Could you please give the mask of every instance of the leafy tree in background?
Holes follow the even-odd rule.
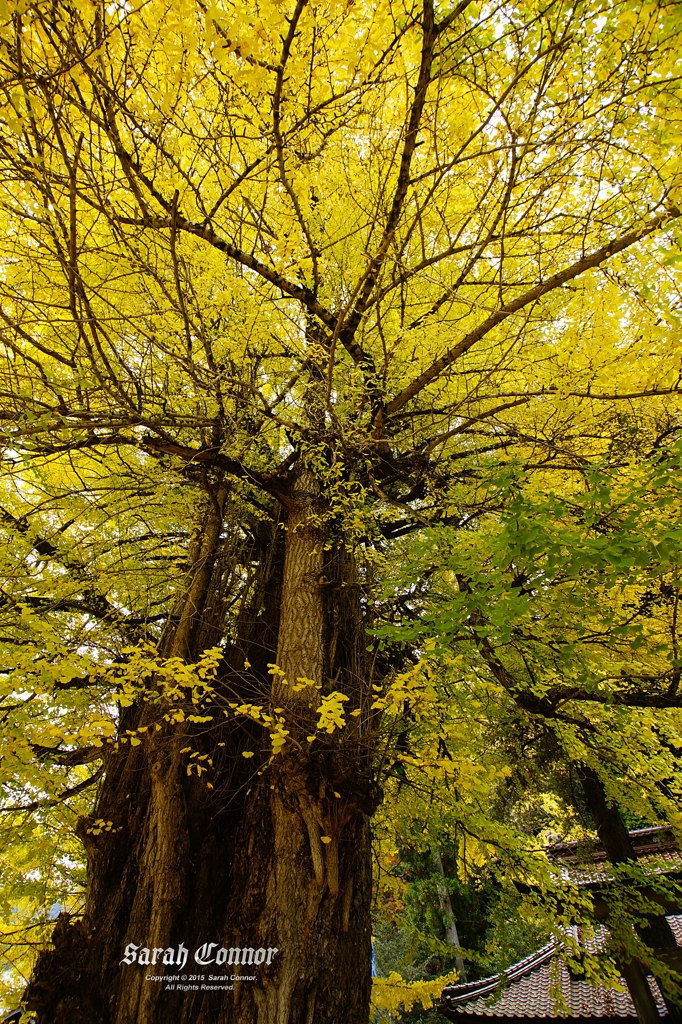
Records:
[[[634,960],[671,983],[654,959],[676,941],[663,921],[645,918],[667,904],[663,889],[642,905],[639,871],[622,820],[634,828],[668,821],[679,828],[680,672],[677,631],[680,538],[679,493],[680,441],[665,437],[640,438],[644,450],[612,465],[586,468],[581,491],[540,490],[518,466],[504,469],[511,492],[503,510],[480,531],[448,540],[446,530],[417,540],[404,560],[410,574],[428,581],[415,605],[411,640],[436,650],[414,700],[415,711],[424,702],[427,678],[442,680],[466,672],[470,679],[457,701],[447,700],[450,717],[419,727],[445,748],[458,727],[469,731],[459,756],[472,741],[472,723],[477,718],[484,723],[473,743],[491,745],[481,756],[469,746],[469,771],[497,762],[507,772],[492,791],[490,767],[480,794],[488,803],[476,811],[466,790],[460,808],[450,799],[447,816],[432,814],[431,831],[471,828],[495,847],[501,838],[492,822],[512,824],[517,831],[546,840],[549,831],[579,838],[594,827],[626,890],[608,893],[611,949],[632,990],[637,987]],[[637,1004],[641,1020],[656,1008]],[[632,924],[645,945],[632,946]],[[403,620],[400,634],[409,641],[411,628]],[[680,902],[672,889],[667,896],[669,908]],[[467,699],[480,711],[467,714],[463,704]],[[434,799],[433,783],[428,798],[440,808],[443,797]],[[383,636],[391,636],[394,627],[384,626]],[[666,990],[676,1002],[675,986]],[[511,836],[506,849],[514,854]]]
[[[545,670],[560,674],[575,650],[586,654],[586,678],[547,682],[531,675],[572,587],[548,588],[547,636],[523,640],[507,663],[497,632],[546,592],[532,569],[486,575],[519,520],[539,554],[550,519],[584,507],[592,474],[634,465],[631,485],[646,503],[652,486],[639,456],[655,450],[663,459],[678,428],[679,37],[682,21],[677,5],[575,4],[3,3],[2,28],[3,827],[17,844],[36,845],[35,891],[3,898],[30,932],[46,926],[36,909],[65,903],[27,994],[42,1024],[153,1024],[210,1020],[230,1024],[366,1024],[370,1007],[370,818],[382,797],[412,772],[437,780],[454,817],[464,800],[518,860],[524,857],[511,822],[495,822],[480,799],[507,774],[500,747],[484,763],[466,741],[471,679],[508,692],[525,715],[581,701],[583,718],[566,723],[569,755],[597,773],[595,742],[615,743],[632,702],[603,696],[641,689],[640,716],[659,708],[673,747],[674,709],[681,700],[655,653],[654,680],[604,675],[577,640]],[[248,944],[281,950],[257,982],[232,993],[168,992],[119,962],[127,941],[157,947]],[[449,622],[469,644],[435,685],[424,686],[415,608],[431,591],[419,544],[431,546],[448,570],[444,612],[427,612],[449,650]],[[81,901],[63,835],[73,825],[87,853],[87,882]],[[417,749],[420,721],[443,722]]]

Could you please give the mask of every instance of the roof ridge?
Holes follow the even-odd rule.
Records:
[[[546,853],[551,856],[564,851],[574,850],[581,846],[602,846],[599,836],[588,836],[575,840],[560,840],[556,842],[547,844],[544,848]],[[648,836],[652,837],[656,834],[668,832],[673,832],[672,826],[668,824],[663,824],[629,831],[630,838],[634,840]],[[674,833],[673,833],[670,845],[675,845]]]
[[[461,984],[448,986],[443,991],[442,996],[450,1001],[468,1000],[474,996],[479,997],[501,986],[517,980],[525,974],[533,971],[552,958],[559,946],[556,940],[552,939],[548,944],[505,970],[487,978]],[[448,995],[456,990],[458,995]]]
[[[564,975],[566,967],[562,954],[570,951],[570,945],[555,936],[551,941],[535,952],[510,966],[507,970],[477,981],[447,986],[442,991],[440,1002],[447,1015],[454,1014],[453,1019],[459,1020],[461,1014],[505,1018],[524,1016],[518,1009],[519,1000],[537,999],[538,994],[532,995],[538,985],[548,995],[547,965],[557,956]],[[636,1016],[629,993],[615,993],[602,984],[592,985],[583,977],[569,982],[569,992],[574,994],[566,996],[572,1008],[569,1017],[591,1016],[604,1018],[607,1007],[606,1017],[627,1020]],[[666,917],[680,946],[682,946],[682,915],[667,914]],[[592,1007],[602,1005],[600,1012],[592,1012],[583,1007],[587,987]],[[562,1015],[545,1010],[534,1015],[557,1019]],[[659,992],[657,996],[660,1014],[665,1017],[666,1011]],[[579,1013],[575,1006],[584,1008]]]

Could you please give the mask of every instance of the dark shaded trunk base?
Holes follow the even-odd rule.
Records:
[[[311,561],[320,540],[314,530],[303,529],[312,502],[306,490],[299,498],[285,540],[275,521],[264,525],[253,597],[237,621],[239,642],[225,651],[223,677],[217,684],[210,725],[190,726],[188,717],[198,710],[188,704],[183,725],[168,726],[161,704],[152,700],[125,710],[119,735],[143,735],[142,742],[111,755],[93,817],[112,823],[110,829],[94,835],[83,821],[80,831],[89,862],[87,900],[82,921],[60,920],[54,932],[54,948],[40,956],[26,998],[41,1024],[364,1024],[369,1018],[371,861],[369,818],[379,798],[370,781],[371,752],[360,736],[360,719],[352,718],[340,741],[306,743],[317,722],[316,710],[292,693],[291,707],[280,695],[267,669],[281,649],[289,660],[291,679],[312,678],[308,660],[327,690],[338,685],[350,698],[349,708],[362,708],[373,681],[365,666],[364,628],[352,559],[340,545],[325,553],[325,567]],[[178,656],[198,653],[217,640],[197,611],[210,605],[207,594],[219,593],[220,561],[212,571],[220,530],[209,507],[192,585],[179,620],[189,638]],[[286,704],[289,740],[270,765],[271,738],[255,724],[222,714],[236,698],[259,705]],[[198,963],[194,951],[211,942],[214,950],[277,950],[269,965]],[[122,963],[128,943],[157,952],[157,964]],[[255,981],[235,981],[233,990],[209,991],[210,975],[225,976],[231,985],[233,975],[255,977]],[[180,944],[188,950],[187,963],[160,965],[165,950],[178,950]],[[188,774],[192,754],[204,757],[205,775]],[[178,975],[174,989],[145,975]],[[314,652],[299,665],[292,652],[309,649]],[[289,609],[290,626],[282,627],[280,608]],[[165,650],[178,655],[171,630]],[[251,667],[248,677],[241,670],[246,660]]]
[[[240,1024],[366,1024],[368,1018],[371,948],[370,925],[371,874],[369,817],[357,805],[369,796],[350,797],[350,775],[335,784],[344,788],[341,797],[320,798],[326,784],[311,765],[307,779],[286,770],[284,757],[264,772],[242,803],[221,809],[219,799],[193,779],[175,780],[184,808],[183,821],[172,823],[181,856],[176,862],[178,900],[168,908],[167,946],[176,949],[181,942],[189,952],[184,968],[120,964],[127,943],[150,948],[156,945],[143,914],[151,908],[153,879],[144,877],[144,858],[154,795],[139,747],[112,763],[108,780],[109,806],[96,812],[121,830],[92,835],[83,828],[89,863],[89,906],[81,921],[60,917],[53,935],[53,949],[41,955],[27,992],[27,1004],[37,1012],[39,1024]],[[277,949],[270,966],[198,965],[193,953],[206,942],[221,948]],[[209,991],[189,977],[219,975],[255,976],[257,981],[234,981],[234,990]],[[167,990],[165,983],[145,981],[145,974],[158,974],[187,975],[179,984],[198,985],[197,990]],[[245,792],[249,765],[231,745]],[[322,843],[321,837],[329,832],[331,843]]]

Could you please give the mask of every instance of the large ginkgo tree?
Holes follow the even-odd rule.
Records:
[[[0,4],[0,328],[4,347],[0,400],[2,430],[2,773],[8,839],[30,865],[30,846],[46,851],[38,874],[23,876],[30,899],[51,872],[65,893],[51,947],[39,959],[27,994],[41,1024],[367,1024],[370,988],[370,818],[381,800],[380,775],[404,750],[387,753],[402,730],[385,717],[420,648],[380,630],[409,612],[417,581],[402,577],[387,599],[382,583],[402,537],[447,529],[449,557],[517,492],[500,484],[500,464],[510,460],[565,495],[582,489],[591,462],[635,458],[642,435],[663,446],[678,428],[681,10],[674,3],[516,0],[516,3],[13,0]],[[206,988],[146,980],[147,974],[220,973],[216,950],[267,951],[267,963],[235,971],[257,980]],[[79,843],[88,855],[83,899],[74,879]],[[461,594],[478,581],[466,559]],[[476,654],[497,668],[484,642]]]

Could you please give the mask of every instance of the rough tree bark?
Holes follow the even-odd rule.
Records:
[[[292,739],[269,772],[263,775],[249,806],[235,861],[236,875],[230,918],[260,946],[276,946],[282,951],[277,970],[264,977],[262,985],[244,987],[235,997],[240,1009],[234,1020],[273,1024],[311,1024],[324,1020],[367,1024],[369,995],[371,866],[368,813],[372,810],[368,776],[363,774],[361,746],[351,743],[349,752],[333,746],[319,753],[306,742],[314,727],[321,690],[303,683],[307,679],[322,687],[333,676],[343,676],[338,688],[358,691],[359,649],[352,649],[362,625],[358,616],[344,615],[344,644],[327,625],[338,616],[338,601],[331,610],[327,595],[350,583],[350,562],[338,551],[334,568],[343,578],[330,579],[325,570],[325,532],[319,521],[321,510],[317,482],[312,472],[304,471],[298,478],[289,506],[277,660],[282,676],[275,676],[273,694],[276,705],[284,708]],[[260,882],[253,886],[254,869]]]
[[[371,867],[369,817],[377,803],[361,734],[362,718],[351,718],[343,743],[307,743],[316,721],[316,708],[326,688],[344,690],[351,698],[347,708],[361,708],[367,684],[361,611],[352,558],[339,542],[328,540],[320,524],[320,504],[315,477],[304,470],[291,490],[284,544],[276,522],[264,524],[260,578],[234,650],[226,652],[225,686],[236,687],[229,670],[247,658],[262,688],[272,680],[267,664],[276,662],[286,674],[272,683],[272,707],[285,708],[289,736],[284,750],[269,763],[270,738],[223,716],[205,733],[184,724],[145,731],[143,743],[110,753],[93,817],[113,822],[113,829],[95,836],[83,820],[80,831],[89,860],[87,900],[82,919],[59,918],[51,950],[41,955],[27,992],[27,1004],[37,1012],[39,1024],[280,1024],[366,1024],[369,1012]],[[188,587],[179,602],[161,646],[163,655],[193,658],[205,647],[219,579],[225,487],[214,490],[193,548]],[[145,980],[146,973],[175,973],[177,968],[120,964],[129,942],[151,949],[186,947],[190,956],[182,973],[256,975],[256,982],[236,981],[232,991],[182,990]],[[201,967],[192,961],[194,951],[207,941],[223,947],[277,948],[270,967]],[[187,772],[183,751],[190,742],[214,759],[213,791]],[[159,721],[158,705],[143,701],[124,711],[120,728],[133,730]],[[300,677],[315,681],[316,687],[292,688]],[[258,751],[253,760],[240,756],[245,748]]]

